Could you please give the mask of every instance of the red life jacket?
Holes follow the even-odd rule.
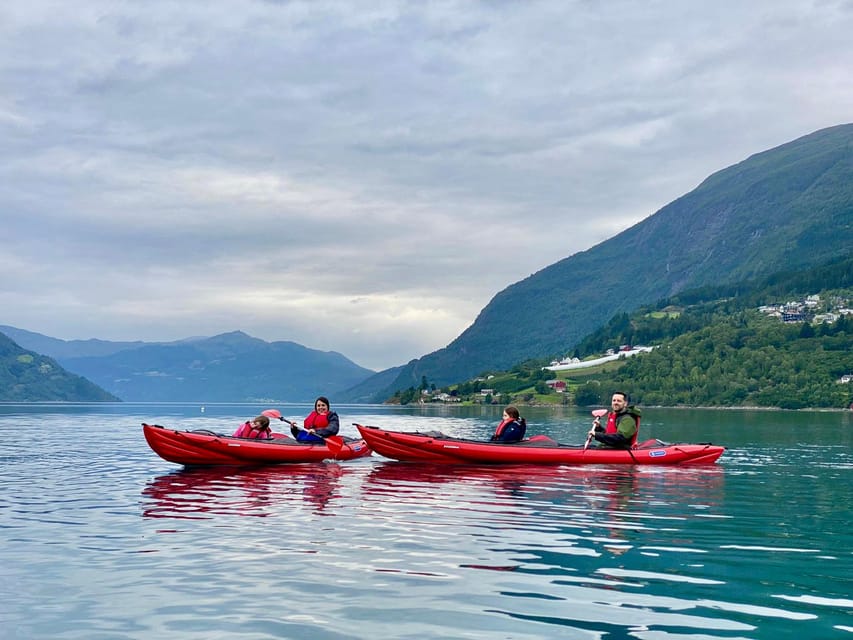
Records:
[[[328,414],[320,414],[313,410],[306,418],[304,422],[304,429],[321,429],[326,427],[329,425]]]
[[[617,417],[621,415],[626,415],[633,418],[636,422],[637,429],[630,442],[630,446],[633,448],[636,444],[639,433],[640,421],[640,416],[629,412],[625,414],[617,414],[611,411],[608,415],[608,419],[605,428],[605,434],[614,434],[618,433],[617,422]]]
[[[255,439],[268,439],[272,438],[272,434],[268,430],[260,429],[256,429],[251,422],[247,421],[233,433],[233,437],[237,437]]]
[[[495,440],[499,439],[505,427],[515,421],[511,417],[511,419],[503,420],[497,427],[494,434],[491,439]]]

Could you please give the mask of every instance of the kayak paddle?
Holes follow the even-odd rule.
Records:
[[[607,414],[609,412],[605,409],[596,409],[590,413],[597,419]],[[593,437],[592,430],[588,435],[584,446],[582,451],[586,451]]]
[[[342,437],[337,435],[333,436],[328,436],[324,438],[324,442],[334,457],[338,455],[342,449],[344,445],[344,441]]]

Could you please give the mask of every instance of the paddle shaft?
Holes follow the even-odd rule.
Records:
[[[593,425],[593,429],[598,425],[600,425],[600,418],[607,414],[607,410],[603,409],[597,409],[590,412],[594,417]],[[583,452],[587,450],[593,438],[593,434],[592,429],[588,435],[585,443],[583,448]]]

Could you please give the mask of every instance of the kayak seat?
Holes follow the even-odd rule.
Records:
[[[509,443],[515,446],[527,446],[540,448],[545,447],[558,447],[561,445],[556,441],[547,436],[543,436],[534,436],[528,439],[513,443]]]
[[[446,435],[439,431],[429,431],[425,432],[416,432],[421,435],[433,438],[442,439],[458,439],[456,438],[452,438]]]
[[[669,446],[668,443],[666,443],[657,439],[650,439],[636,445],[635,445],[634,449],[638,449],[657,448]]]

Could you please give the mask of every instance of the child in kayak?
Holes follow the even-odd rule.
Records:
[[[496,442],[508,443],[519,442],[524,438],[526,431],[526,420],[520,416],[519,410],[515,406],[509,405],[504,410],[501,423],[497,427],[493,435],[490,440]]]
[[[234,432],[233,437],[249,438],[254,439],[271,439],[272,435],[270,427],[270,419],[265,415],[260,415],[251,421],[247,421]]]
[[[301,442],[323,442],[326,437],[338,435],[339,427],[339,416],[331,410],[329,400],[322,396],[315,399],[314,410],[306,417],[302,430],[298,425],[292,424],[291,429],[294,438]]]

